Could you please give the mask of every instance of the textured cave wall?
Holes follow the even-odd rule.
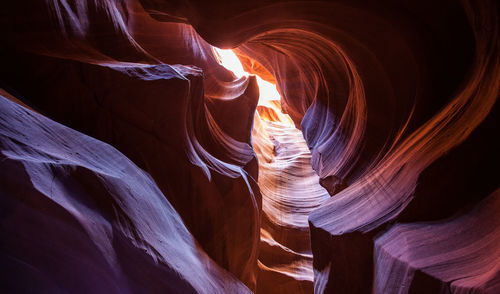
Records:
[[[499,292],[499,247],[494,245],[500,233],[493,219],[498,210],[498,104],[500,72],[498,3],[491,1],[181,1],[147,0],[99,1],[23,1],[4,2],[0,15],[2,37],[0,79],[5,95],[68,127],[112,145],[153,178],[159,190],[180,218],[156,220],[159,227],[173,222],[188,229],[178,234],[198,245],[177,245],[203,255],[192,259],[161,250],[168,247],[143,237],[145,228],[139,226],[136,233],[112,242],[84,234],[81,228],[70,231],[87,241],[112,247],[120,260],[123,246],[137,255],[136,264],[149,264],[145,271],[156,274],[144,284],[155,284],[166,271],[148,263],[150,256],[167,264],[198,262],[204,265],[193,270],[208,278],[199,284],[181,268],[168,271],[176,290],[163,286],[154,289],[126,288],[129,292],[183,291],[232,293],[250,290],[265,293],[334,293],[441,293]],[[30,232],[50,226],[52,214],[37,199],[51,199],[51,195],[37,189],[29,210],[7,210],[2,215],[2,231],[9,243],[2,247],[10,275],[3,278],[18,281],[30,270],[11,261],[13,257],[29,264],[49,249],[12,249],[33,242],[50,244],[51,238],[39,235],[23,240]],[[37,161],[56,149],[78,149],[73,145],[37,146],[51,137],[22,136],[31,128],[16,126],[14,112],[23,112],[9,102],[2,102],[2,156],[8,158],[2,186],[6,203],[24,201],[17,190],[32,186],[34,176],[16,179],[7,170],[23,171],[19,163],[10,163],[12,150],[24,149],[17,162]],[[302,131],[303,139],[293,126],[276,126],[278,114],[257,105],[258,89],[254,76],[238,79],[215,61],[211,46],[234,48],[248,70],[276,83],[282,98],[279,108],[290,116],[294,126]],[[130,279],[129,266],[107,261],[94,267],[114,271],[109,287]],[[65,277],[44,268],[52,262],[32,263],[46,276],[35,278],[48,290]],[[118,212],[109,220],[113,233],[124,229]],[[41,184],[60,173],[57,166],[42,171]],[[121,194],[127,201],[134,193],[107,192],[99,197],[106,200]],[[39,127],[57,134],[60,126],[44,120]],[[154,243],[155,253],[142,254],[143,243]],[[14,225],[36,215],[41,224]],[[137,218],[149,218],[149,207],[138,209]],[[77,193],[68,188],[60,194],[71,200]],[[80,175],[63,170],[66,178],[80,180]],[[134,187],[137,180],[126,178],[121,185]],[[73,216],[82,209],[61,206]],[[53,230],[48,236],[56,241],[61,231]],[[26,173],[38,169],[24,162]],[[94,278],[89,275],[81,284],[90,284]],[[70,263],[57,263],[61,272]],[[68,250],[72,257],[85,254]],[[288,154],[303,155],[291,161]],[[26,144],[38,151],[26,151]],[[67,251],[72,244],[60,244]],[[15,229],[21,237],[12,237]]]
[[[34,97],[29,101],[36,105],[36,109],[65,124],[111,144],[117,147],[152,176],[198,240],[210,256],[244,280],[252,281],[256,258],[256,244],[258,237],[259,191],[255,182],[242,168],[254,161],[253,152],[248,144],[249,136],[245,134],[251,125],[256,104],[255,86],[245,86],[245,92],[238,96],[240,115],[249,115],[248,120],[241,120],[241,125],[233,124],[227,132],[241,140],[237,145],[232,145],[231,141],[224,145],[225,136],[219,140],[220,127],[215,120],[217,113],[208,117],[203,99],[203,79],[200,69],[189,67],[161,65],[155,66],[99,66],[50,58],[38,57],[36,63],[25,56],[17,60],[29,61],[23,67],[28,70],[30,64],[37,64],[36,68],[27,71],[35,74],[30,77],[23,75],[21,81],[30,84],[29,91],[21,93],[22,97]],[[214,149],[226,156],[228,164],[217,166],[216,152],[208,153],[209,148]],[[14,75],[6,73],[6,80],[11,81]],[[224,148],[238,148],[229,153]],[[219,102],[221,108],[225,107],[224,102]],[[60,87],[60,83],[64,83],[67,87]],[[207,164],[213,164],[210,171]],[[226,154],[237,154],[230,157]],[[12,66],[20,66],[17,62]],[[218,132],[211,130],[216,127]]]
[[[7,293],[203,293],[251,292],[239,280],[214,263],[203,250],[185,226],[181,218],[162,193],[152,178],[113,147],[55,122],[37,113],[22,107],[7,99],[0,96],[1,180],[2,221],[1,230],[2,292]]]

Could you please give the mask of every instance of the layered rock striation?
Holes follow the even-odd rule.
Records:
[[[320,1],[192,1],[140,0],[107,1],[27,0],[3,3],[0,12],[1,31],[0,104],[1,183],[2,285],[10,292],[181,293],[371,293],[495,293],[500,291],[497,261],[498,251],[495,215],[498,211],[498,99],[500,88],[500,46],[498,4],[494,1]],[[277,85],[282,100],[258,107],[259,93],[256,76],[237,77],[219,64],[213,46],[234,49],[247,71]]]
[[[9,293],[223,293],[252,293],[240,281],[216,264],[203,250],[184,224],[181,218],[149,175],[138,167],[112,146],[61,125],[37,113],[16,104],[2,96],[0,100],[1,196],[2,217],[1,232],[4,237],[1,242],[2,278],[2,291]]]

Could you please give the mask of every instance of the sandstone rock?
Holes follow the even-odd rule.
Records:
[[[3,237],[1,243],[2,276],[2,291],[13,293],[145,293],[251,293],[244,285],[207,256],[185,226],[180,217],[148,174],[143,171],[112,146],[65,127],[8,100],[2,96],[0,102],[1,190],[1,230]]]
[[[442,221],[427,223],[397,224],[384,234],[376,239],[374,257],[376,275],[374,281],[373,293],[417,293],[421,292],[444,293],[498,293],[500,289],[500,272],[499,268],[500,252],[500,239],[499,220],[497,216],[500,203],[500,190],[496,190],[471,211],[463,215]]]
[[[225,269],[257,293],[312,293],[363,293],[378,291],[390,284],[391,291],[407,291],[387,279],[384,262],[402,262],[396,258],[384,258],[381,249],[386,243],[391,252],[403,252],[404,242],[396,232],[405,232],[410,238],[440,233],[438,229],[422,229],[419,224],[445,219],[476,205],[498,188],[498,112],[500,64],[498,4],[493,0],[476,1],[388,0],[250,1],[132,0],[114,1],[53,1],[24,0],[1,3],[0,84],[7,96],[71,128],[112,145],[149,174],[192,235],[197,248],[185,252],[204,252],[217,264],[216,271],[198,284],[180,272],[183,282],[172,278],[168,292],[248,291],[226,273],[211,288],[205,284]],[[213,46],[234,49],[246,70],[276,84],[282,99],[257,108],[258,90],[255,76],[238,78],[219,64]],[[105,272],[126,270],[123,281],[134,275],[141,286],[152,277],[137,274],[140,268],[155,268],[138,244],[120,250],[138,251],[133,272],[129,265],[96,263],[91,268]],[[412,282],[420,293],[437,291],[459,273],[416,271]],[[77,243],[87,236],[66,234],[64,239],[40,239],[40,250],[26,250],[34,260],[44,257],[53,242]],[[57,169],[68,182],[95,187],[85,168],[79,167],[72,171]],[[426,244],[445,267],[461,257],[450,247],[449,255]],[[156,255],[185,265],[193,261],[183,254],[159,251]],[[419,262],[419,256],[387,268],[398,280],[411,262]],[[51,279],[59,280],[60,274],[44,268],[38,281],[52,291]],[[489,278],[483,275],[473,288],[452,288],[458,292],[487,291]],[[19,185],[9,176],[0,188],[33,189],[27,176]],[[46,204],[36,201],[24,215],[38,218]],[[140,226],[131,240],[143,240],[142,235],[153,227]],[[18,242],[14,229],[2,234],[2,240]],[[470,239],[477,245],[491,237],[477,233]],[[130,292],[156,292],[156,288],[139,289],[128,282]],[[110,282],[87,289],[107,292]],[[91,221],[109,217],[101,212],[86,217]],[[483,263],[483,255],[496,251],[479,249],[475,254]],[[70,142],[74,137],[63,131],[58,138]],[[126,212],[134,205],[120,203],[115,206]],[[443,244],[458,239],[443,233]],[[21,165],[13,165],[1,171],[7,175]],[[73,251],[66,256],[77,259],[85,254]],[[16,124],[5,123],[5,130],[14,132]],[[211,266],[196,268],[199,273],[208,273]],[[115,185],[119,191],[129,186],[121,181]],[[116,249],[112,240],[98,243]],[[375,253],[373,240],[383,240]],[[227,280],[230,285],[222,291],[219,285]],[[35,199],[45,199],[48,193],[38,193]],[[43,226],[59,224],[51,218]],[[478,227],[470,219],[463,226]],[[407,254],[419,249],[412,243]],[[33,231],[24,226],[20,233]],[[74,208],[73,216],[84,210]],[[22,277],[12,270],[12,277]],[[58,129],[44,128],[50,133]],[[165,275],[177,275],[175,270]]]

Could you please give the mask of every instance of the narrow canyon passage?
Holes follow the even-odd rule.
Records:
[[[261,228],[258,263],[259,271],[259,276],[257,292],[264,293],[312,293],[314,276],[308,219],[310,212],[330,197],[326,190],[319,183],[319,177],[311,166],[311,154],[301,131],[296,128],[291,118],[282,112],[280,97],[275,85],[263,79],[257,75],[256,79],[259,86],[259,99],[253,123],[252,138],[252,145],[258,160],[258,184],[262,198]],[[238,77],[249,76],[235,53],[231,50],[214,49],[217,58],[222,65],[233,72]]]
[[[500,189],[498,171],[500,164],[499,116],[500,78],[500,3],[496,0],[316,0],[209,0],[4,0],[0,8],[0,293],[141,294],[439,294],[500,294]]]
[[[273,100],[266,106],[259,106],[254,122],[253,139],[253,145],[259,160],[259,176],[258,183],[262,196],[261,238],[260,242],[259,265],[261,272],[261,277],[258,284],[261,289],[262,293],[313,293],[313,276],[312,257],[308,220],[309,213],[330,197],[326,190],[319,185],[319,178],[310,165],[311,154],[300,130],[296,129],[290,118],[280,112],[279,101]]]

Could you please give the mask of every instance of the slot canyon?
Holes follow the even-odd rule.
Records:
[[[500,3],[495,0],[232,0],[17,0],[1,3],[0,88],[0,293],[208,293],[310,294],[347,293],[402,294],[411,293],[500,293],[500,125],[497,99],[500,94]]]

